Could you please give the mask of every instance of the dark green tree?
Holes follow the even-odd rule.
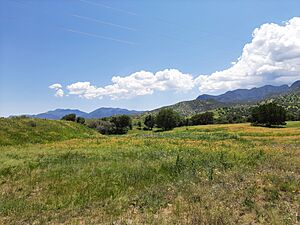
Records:
[[[273,125],[285,125],[286,115],[286,110],[281,106],[276,105],[278,104],[272,103],[268,103],[266,104],[260,105],[257,107],[253,108],[252,113],[252,123],[256,125],[261,125],[265,126],[270,127]]]
[[[161,128],[164,130],[170,130],[177,126],[180,120],[180,116],[176,112],[171,109],[161,109],[157,115],[156,117],[156,121],[157,127]]]
[[[75,122],[76,120],[76,114],[68,114],[66,115],[61,118],[62,120],[71,121]]]
[[[132,129],[132,120],[130,116],[126,115],[123,115],[119,116],[115,116],[110,119],[110,122],[114,124],[116,128],[116,134],[123,134],[127,133],[129,129]]]
[[[144,124],[148,130],[152,130],[155,124],[155,118],[154,116],[150,114],[151,115],[148,115],[145,117]]]
[[[211,112],[204,112],[206,113],[197,114],[191,117],[192,124],[195,125],[202,125],[213,124],[214,120],[213,116],[215,115]]]
[[[142,125],[141,121],[138,121],[137,124],[138,128],[137,129],[141,130],[142,126]]]
[[[77,123],[81,124],[85,124],[85,118],[81,117],[77,117],[76,120]]]

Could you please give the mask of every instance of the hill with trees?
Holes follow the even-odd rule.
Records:
[[[216,121],[214,122],[221,123],[226,123],[247,122],[251,114],[251,109],[257,105],[266,103],[273,102],[277,104],[286,108],[287,112],[287,120],[300,120],[300,81],[295,81],[289,88],[287,85],[277,87],[273,86],[270,88],[270,84],[261,88],[252,89],[248,90],[251,92],[253,91],[257,93],[260,92],[264,94],[259,96],[265,96],[259,101],[243,101],[239,102],[235,100],[237,99],[233,97],[231,103],[229,100],[229,96],[228,92],[218,97],[222,98],[227,95],[228,99],[224,101],[220,101],[215,99],[204,99],[198,98],[194,100],[180,102],[173,105],[168,106],[153,110],[149,113],[157,114],[160,109],[166,108],[170,108],[177,112],[182,116],[187,116],[189,117],[201,113],[205,112],[210,111],[215,113]],[[269,90],[269,88],[272,90],[276,90],[279,92],[271,94],[267,90]],[[239,93],[241,90],[231,91],[230,93]],[[286,90],[282,92],[277,90]],[[269,93],[267,96],[265,93]],[[288,89],[284,88],[287,86]]]

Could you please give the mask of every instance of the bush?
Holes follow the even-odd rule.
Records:
[[[81,124],[85,124],[85,118],[81,117],[77,117],[76,120],[77,123]]]
[[[99,120],[96,126],[97,131],[101,133],[102,134],[115,134],[116,132],[116,128],[115,124],[108,121],[100,120]]]
[[[28,121],[27,125],[28,123],[28,126],[32,127],[36,127],[37,125],[35,121],[29,120],[31,121]]]
[[[132,120],[130,116],[126,115],[122,115],[120,116],[115,116],[110,119],[110,122],[114,124],[116,129],[115,132],[115,134],[126,134],[130,128],[131,130],[132,128]]]
[[[191,117],[192,124],[195,125],[200,125],[213,124],[214,121],[213,116],[214,114],[211,112],[204,112],[206,113],[197,114]]]
[[[281,106],[279,106],[274,103],[267,103],[254,108],[252,111],[252,123],[255,125],[263,125],[269,127],[273,125],[285,125],[286,115],[286,110]]]
[[[141,130],[142,129],[142,125],[141,121],[139,121],[138,120],[137,125],[138,128],[136,129]]]
[[[76,114],[68,114],[64,116],[60,119],[62,120],[71,121],[75,122],[76,120]]]
[[[148,114],[145,118],[144,123],[146,127],[148,130],[152,130],[155,125],[155,119],[153,115],[152,117],[151,113],[149,116]]]
[[[176,112],[171,109],[161,109],[157,115],[156,118],[156,123],[158,127],[163,129],[164,130],[170,130],[178,126],[178,124],[180,120],[180,116]]]

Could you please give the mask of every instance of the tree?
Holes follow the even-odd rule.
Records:
[[[254,108],[252,111],[252,123],[258,125],[263,125],[269,127],[273,125],[285,125],[286,115],[286,110],[281,106],[276,105],[278,104],[272,103],[267,103]]]
[[[155,124],[155,119],[153,115],[152,117],[151,113],[149,116],[148,114],[145,118],[144,123],[148,130],[152,130]]]
[[[66,115],[61,118],[62,120],[71,121],[75,122],[76,120],[76,114],[68,114]]]
[[[116,127],[114,123],[107,121],[101,120],[100,119],[97,123],[96,127],[97,131],[101,133],[102,134],[115,134],[116,132]]]
[[[123,134],[127,133],[129,129],[132,129],[132,120],[130,116],[126,115],[123,115],[119,116],[115,116],[110,119],[110,122],[114,124],[116,127],[116,134]]]
[[[137,129],[141,130],[142,126],[142,125],[141,121],[138,121],[137,124],[138,128]]]
[[[77,123],[81,124],[85,124],[85,118],[81,117],[77,117],[76,120]]]
[[[191,117],[192,124],[195,125],[200,125],[213,124],[214,121],[213,116],[214,114],[211,112],[204,112],[206,113],[197,114]]]
[[[156,123],[158,127],[163,129],[164,130],[170,130],[177,126],[180,119],[180,116],[176,112],[171,109],[161,109],[157,115],[156,118]]]

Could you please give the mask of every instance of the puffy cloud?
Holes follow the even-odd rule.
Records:
[[[231,67],[222,71],[217,71],[208,75],[200,75],[194,79],[190,74],[186,74],[174,69],[168,69],[154,73],[145,71],[136,72],[127,76],[116,76],[112,77],[111,84],[106,86],[100,87],[93,85],[89,82],[79,82],[71,84],[66,87],[70,95],[77,95],[83,98],[90,99],[107,97],[114,99],[132,98],[138,96],[149,95],[156,91],[165,91],[169,90],[178,91],[187,91],[197,86],[201,93],[207,93],[218,94],[230,90],[238,88],[248,88],[270,84],[278,85],[281,84],[289,84],[300,78],[300,17],[295,17],[280,25],[272,23],[267,23],[254,30],[252,36],[252,41],[244,46],[241,56],[236,61],[231,63]],[[64,93],[60,84],[54,84],[48,87],[56,90],[56,96],[63,97]]]
[[[56,90],[55,96],[58,97],[63,97],[64,95],[64,91],[61,89],[57,89],[59,90]]]
[[[246,44],[243,49],[242,54],[235,63],[234,61],[230,68],[222,71],[218,71],[210,75],[202,75],[195,79],[195,84],[199,86],[200,93],[220,93],[231,89],[242,88],[249,88],[255,86],[260,86],[266,84],[283,84],[290,83],[300,78],[300,17],[296,17],[281,25],[270,23],[264,24],[260,27],[255,29],[252,36],[253,36],[251,43]]]
[[[64,91],[62,89],[62,85],[58,83],[56,83],[49,86],[50,89],[54,89],[55,90],[55,94],[53,94],[57,97],[63,97],[64,95]]]
[[[55,90],[63,88],[62,87],[62,85],[58,83],[56,83],[49,86],[50,89],[55,89]]]
[[[172,69],[165,69],[167,70],[160,71],[154,74],[150,72],[144,71],[137,72],[125,77],[117,76],[112,77],[112,84],[102,87],[97,87],[93,85],[89,82],[78,82],[67,86],[68,91],[69,89],[69,94],[74,95],[79,95],[80,97],[89,99],[96,98],[101,98],[107,96],[113,99],[132,98],[136,96],[139,96],[151,94],[155,91],[164,91],[168,90],[181,91],[186,91],[192,89],[194,85],[193,77],[191,75],[182,73],[178,70]]]

